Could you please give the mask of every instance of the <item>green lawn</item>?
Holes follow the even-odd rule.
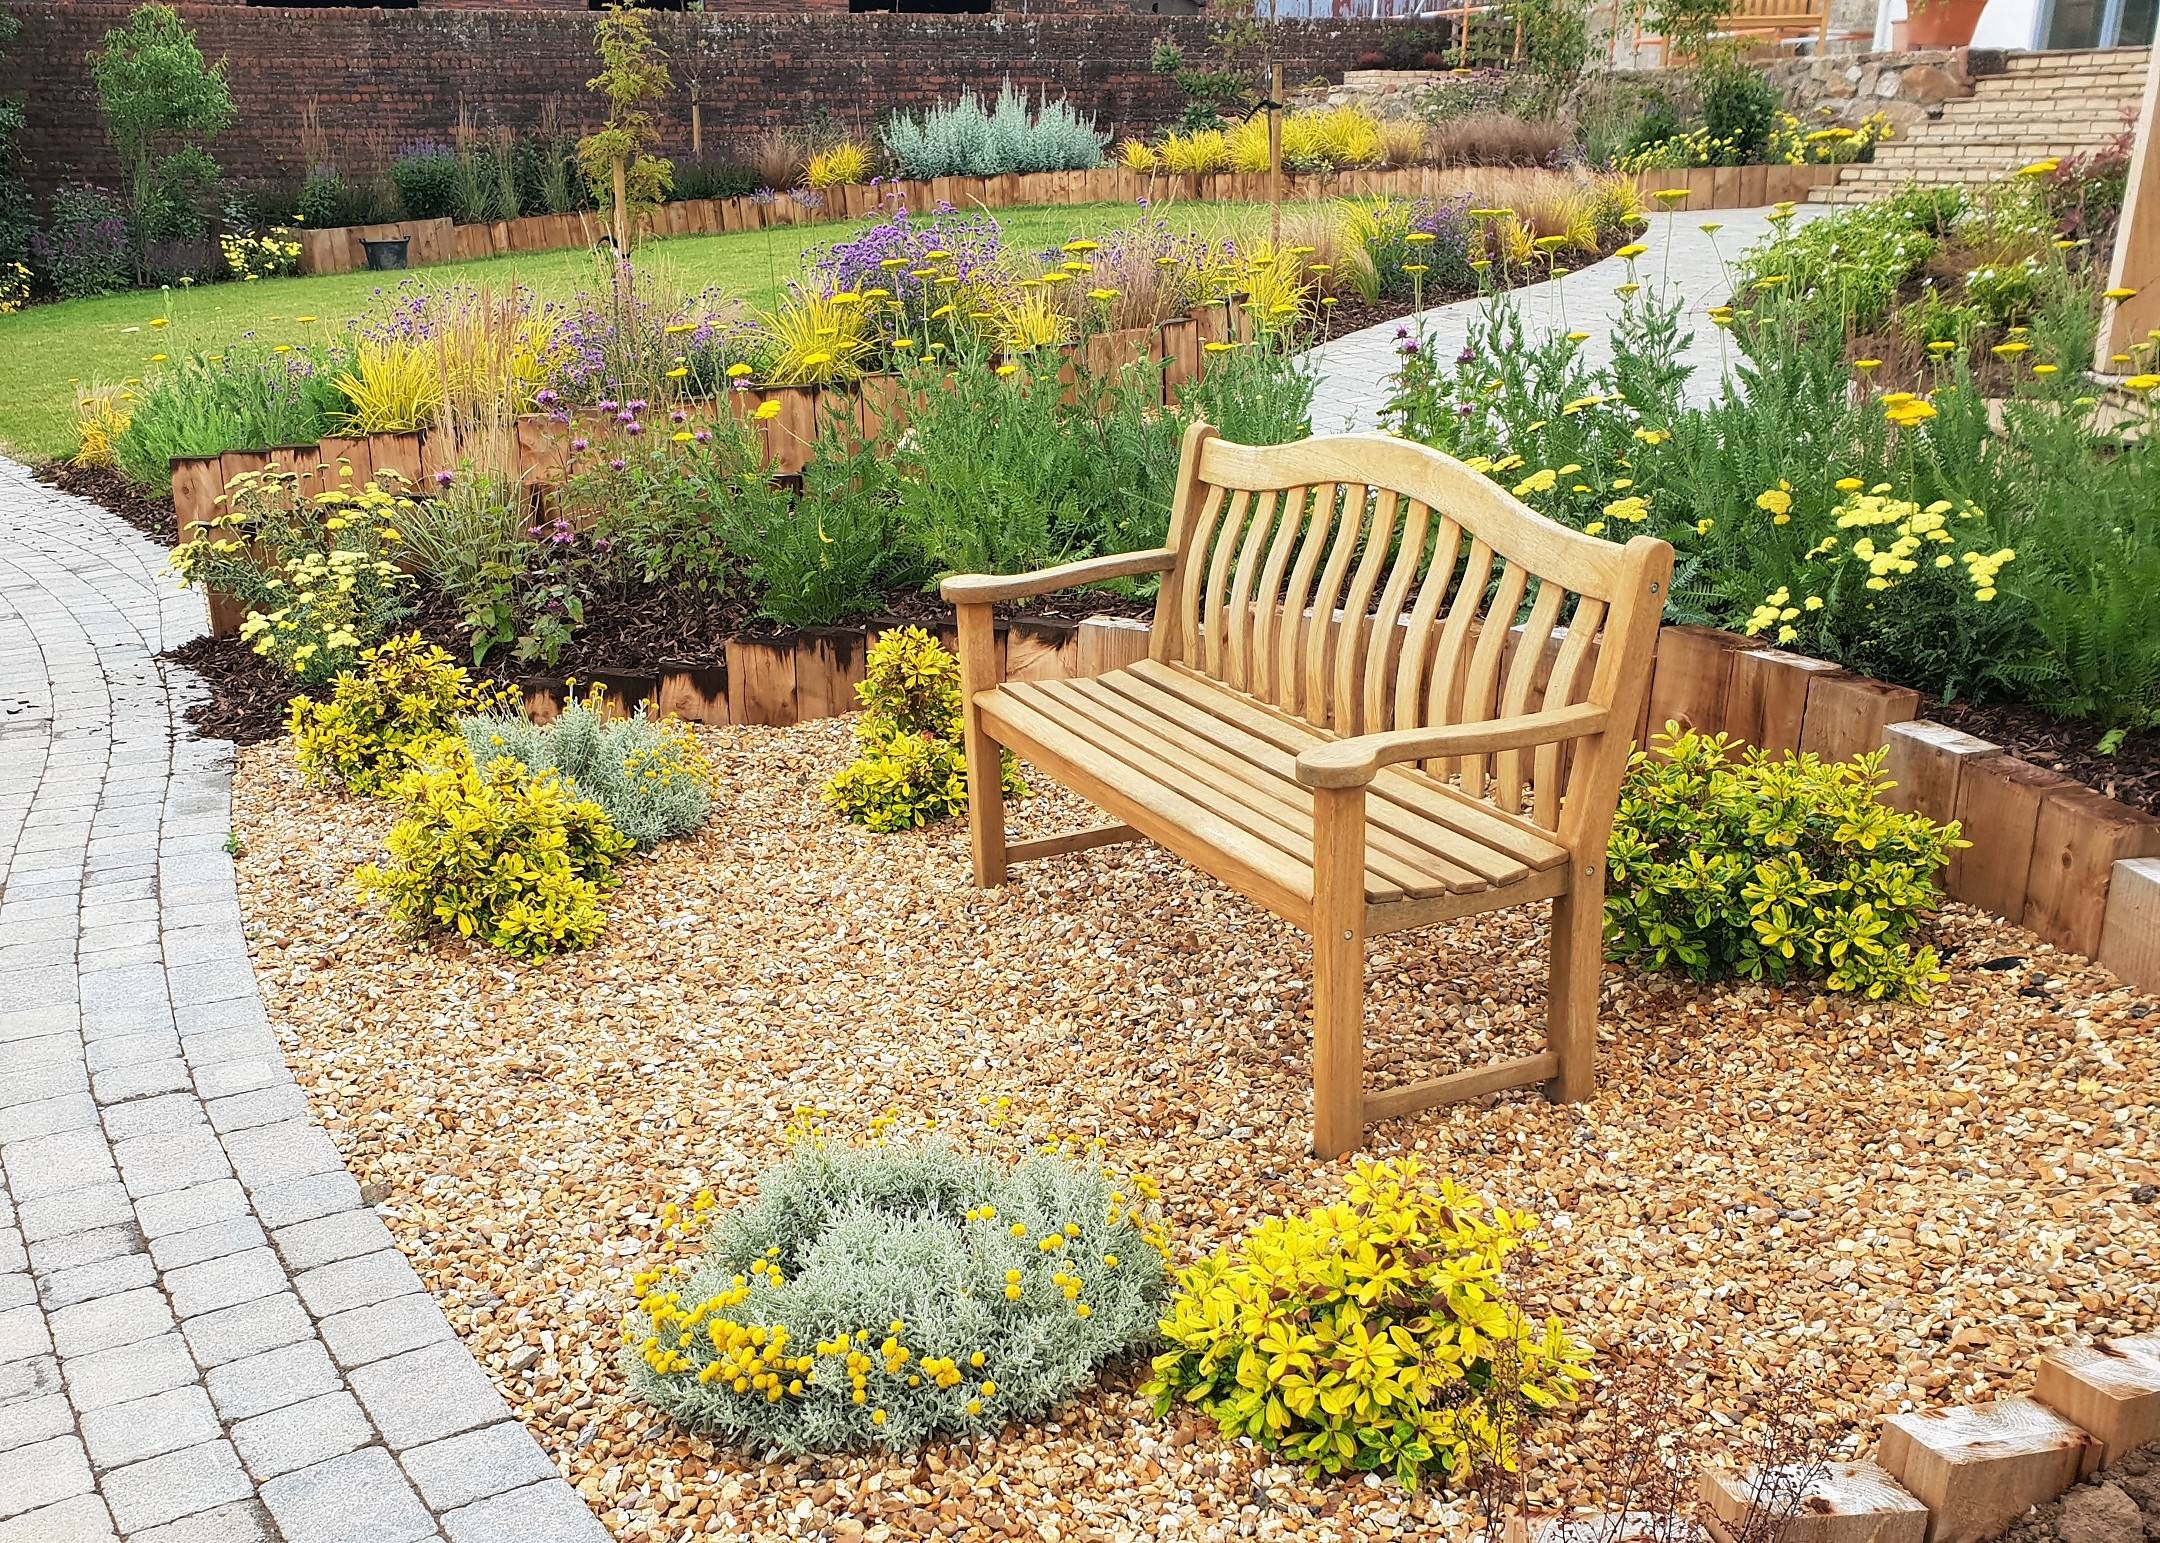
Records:
[[[350,273],[133,293],[40,306],[0,318],[0,447],[34,464],[73,452],[75,384],[110,384],[154,370],[153,354],[181,355],[220,348],[251,329],[266,339],[282,340],[343,323],[365,311],[379,292],[400,282],[399,275]],[[839,222],[733,235],[679,237],[651,243],[640,253],[643,265],[686,293],[713,286],[762,306],[801,268],[803,255],[870,222]],[[424,283],[527,284],[546,294],[568,296],[605,282],[605,273],[590,252],[564,250],[429,267],[405,277]],[[1079,234],[1096,236],[1141,218],[1141,211],[1124,203],[997,210],[1008,250],[1049,249]],[[1197,204],[1159,205],[1157,212],[1182,227],[1225,231],[1253,223],[1258,205]]]

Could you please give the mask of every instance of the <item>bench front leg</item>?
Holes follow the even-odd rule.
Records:
[[[1366,927],[1365,862],[1365,789],[1318,789],[1314,796],[1314,906],[1312,924],[1314,955],[1314,1153],[1325,1161],[1358,1149],[1364,1134],[1363,970]]]
[[[1002,784],[1002,747],[987,732],[975,702],[977,694],[994,690],[1000,683],[992,606],[983,603],[956,605],[962,700],[963,736],[972,863],[977,886],[987,888],[1003,884],[1008,877]]]

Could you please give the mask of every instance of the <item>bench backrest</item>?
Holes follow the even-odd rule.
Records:
[[[1608,707],[1639,702],[1670,577],[1671,547],[1646,536],[1619,546],[1548,520],[1487,479],[1435,450],[1379,434],[1341,434],[1270,447],[1239,446],[1196,424],[1186,435],[1169,542],[1179,555],[1160,592],[1150,656],[1178,662],[1341,736],[1470,723],[1588,702]],[[1559,829],[1563,802],[1611,805],[1612,790],[1571,787],[1569,777],[1591,762],[1616,785],[1624,755],[1573,756],[1550,746],[1426,767],[1502,810]]]

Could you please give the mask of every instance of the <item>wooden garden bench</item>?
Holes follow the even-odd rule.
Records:
[[[979,885],[1001,884],[1011,863],[1149,838],[1315,937],[1314,1150],[1328,1159],[1359,1146],[1366,1122],[1488,1092],[1539,1083],[1568,1101],[1593,1092],[1606,844],[1672,568],[1672,548],[1646,536],[1619,547],[1553,523],[1448,456],[1395,438],[1349,433],[1273,447],[1242,447],[1197,424],[1185,436],[1167,547],[1082,561],[1019,577],[954,576],[942,588],[958,613],[973,866]],[[1546,1050],[1367,1096],[1363,1087],[1363,953],[1366,937],[1544,899],[1554,902]],[[991,605],[1108,578],[1161,573],[1147,659],[1089,679],[1001,681]],[[1000,745],[1107,811],[1117,823],[1008,845],[999,782]]]

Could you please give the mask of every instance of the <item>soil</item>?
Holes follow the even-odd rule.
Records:
[[[663,669],[720,665],[729,637],[782,635],[792,630],[755,617],[741,596],[701,595],[682,587],[627,586],[592,599],[574,642],[552,666],[526,665],[503,651],[472,667],[470,640],[449,602],[430,586],[404,628],[418,631],[484,679],[515,682],[538,676],[554,678],[602,673],[651,674]],[[190,707],[187,720],[200,735],[251,746],[283,735],[287,702],[307,691],[236,637],[204,637],[167,652],[164,658],[200,673],[211,689],[208,698]],[[1022,606],[996,606],[999,617],[1068,623],[1099,615],[1145,618],[1153,607],[1107,591],[1078,591]],[[877,620],[935,627],[951,624],[953,610],[931,594],[904,590],[889,593]]]
[[[2024,705],[1929,702],[1924,716],[2000,745],[2011,754],[2075,780],[2103,794],[2160,816],[2160,730],[2131,732],[2111,755],[2096,749],[2102,733],[2090,724],[2067,723]]]
[[[2093,1479],[2070,1490],[2058,1500],[2037,1509],[2003,1536],[2002,1543],[2140,1543],[2144,1539],[2160,1540],[2160,1448],[2149,1447],[2130,1454]]]
[[[170,497],[148,495],[111,467],[76,467],[60,461],[36,467],[33,474],[38,480],[95,503],[111,511],[162,546],[170,547],[179,539],[175,513]]]

